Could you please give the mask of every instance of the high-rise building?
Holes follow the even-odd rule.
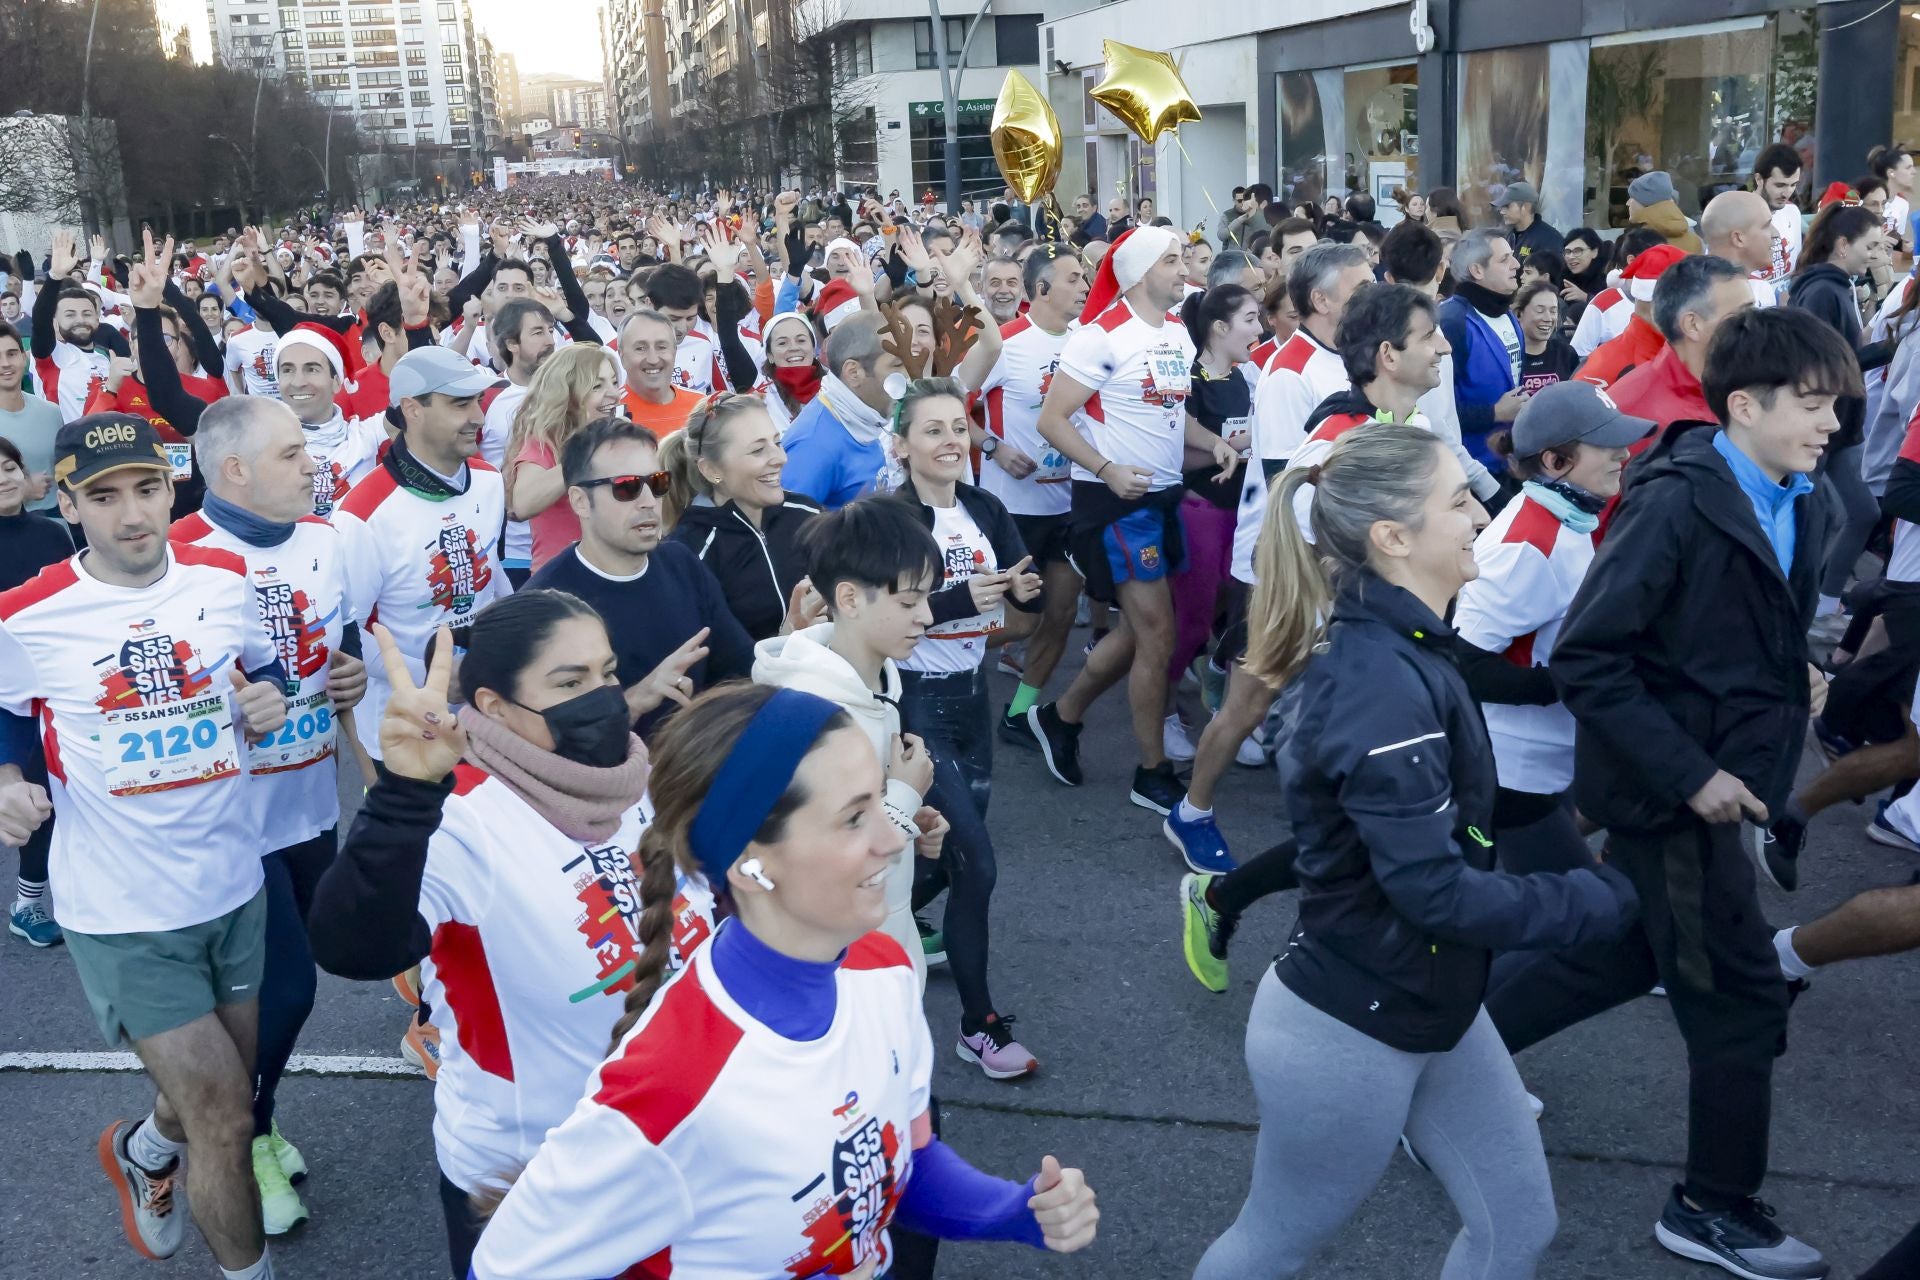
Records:
[[[480,45],[467,0],[348,4],[325,7],[285,0],[207,0],[213,57],[227,65],[302,81],[321,103],[351,117],[369,143],[456,150],[478,158],[491,141],[482,121],[483,98],[479,68]]]
[[[630,142],[644,140],[665,129],[670,119],[668,32],[667,0],[609,0],[602,29],[603,55],[609,92],[609,129]]]
[[[495,54],[496,68],[496,81],[500,112],[503,122],[511,122],[518,119],[523,113],[523,103],[519,72],[515,55],[500,46],[496,46]]]

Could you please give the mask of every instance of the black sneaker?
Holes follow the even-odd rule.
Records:
[[[1168,815],[1185,795],[1185,791],[1170,762],[1165,761],[1151,769],[1137,766],[1129,798],[1132,803],[1164,816]]]
[[[1024,713],[1017,715],[1009,711],[1004,711],[999,723],[999,734],[1002,739],[1012,744],[1028,749],[1037,749],[1039,743],[1029,725],[1027,717]]]
[[[1068,724],[1061,720],[1052,703],[1034,705],[1027,711],[1027,724],[1031,735],[1041,750],[1049,773],[1065,786],[1076,787],[1082,784],[1083,778],[1078,757],[1078,741],[1082,726]]]
[[[1791,892],[1798,888],[1798,857],[1805,841],[1805,826],[1790,817],[1784,815],[1768,829],[1749,824],[1745,832],[1756,866],[1763,876],[1782,891]]]
[[[1672,1252],[1686,1258],[1711,1263],[1748,1280],[1818,1280],[1829,1275],[1830,1266],[1817,1250],[1788,1235],[1773,1223],[1774,1209],[1756,1198],[1747,1198],[1728,1210],[1693,1209],[1683,1200],[1680,1187],[1676,1185],[1654,1230],[1657,1241]]]
[[[925,962],[929,968],[944,965],[947,961],[943,931],[935,928],[917,914],[914,918]]]

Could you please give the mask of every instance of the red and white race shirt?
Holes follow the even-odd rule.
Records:
[[[441,1033],[441,1067],[435,1083],[435,1148],[440,1169],[461,1189],[502,1188],[573,1108],[591,1071],[603,1058],[642,953],[640,839],[654,816],[648,799],[626,812],[614,834],[602,842],[577,842],[554,827],[505,783],[462,763],[429,845],[417,910],[432,930],[431,950],[421,966],[423,989]],[[671,966],[694,952],[713,931],[713,902],[703,882],[682,879],[673,906]]]
[[[726,386],[723,358],[714,332],[705,319],[696,317],[676,349],[674,384],[703,395],[711,394],[716,385]]]
[[[336,407],[335,425],[344,422],[345,434],[330,440],[336,431],[325,427],[305,430],[307,452],[316,465],[314,480],[314,514],[329,520],[351,490],[376,467],[381,448],[388,438],[382,418],[344,419]]]
[[[1186,412],[1195,349],[1183,325],[1160,318],[1158,325],[1145,321],[1123,297],[1094,321],[1071,332],[1061,351],[1056,370],[1094,391],[1081,413],[1098,453],[1119,465],[1130,465],[1150,471],[1153,492],[1181,484]],[[1075,464],[1070,469],[1071,479],[1094,482],[1094,475]]]
[[[1263,368],[1254,399],[1252,462],[1247,468],[1237,515],[1231,567],[1232,577],[1251,586],[1253,582],[1253,556],[1265,510],[1269,486],[1266,471],[1268,464],[1288,464],[1306,439],[1306,425],[1316,408],[1328,397],[1348,389],[1350,384],[1344,363],[1338,355],[1301,328],[1281,345]]]
[[[58,341],[48,356],[35,352],[33,361],[36,385],[41,395],[59,408],[64,422],[71,422],[84,415],[87,402],[97,388],[103,385],[109,372],[109,352],[98,346],[86,351],[65,341]]]
[[[276,649],[289,683],[288,720],[271,740],[248,748],[249,796],[267,852],[284,849],[335,828],[339,820],[335,716],[328,694],[330,659],[339,644],[346,610],[340,532],[318,515],[301,519],[286,542],[269,548],[253,545],[215,525],[198,511],[175,522],[169,536],[177,542],[223,550],[241,557],[246,563],[261,621]]]
[[[1593,536],[1569,529],[1547,506],[1524,494],[1504,508],[1477,537],[1473,554],[1481,572],[1460,593],[1454,626],[1462,637],[1482,650],[1501,654],[1519,667],[1546,667],[1569,605],[1595,556]],[[1563,703],[1544,706],[1482,703],[1482,709],[1495,755],[1499,783],[1508,789],[1540,795],[1558,794],[1572,784],[1575,722]]]
[[[542,1146],[486,1228],[472,1264],[478,1280],[553,1280],[558,1277],[627,1276],[652,1280],[747,1280],[844,1274],[874,1258],[882,1275],[893,1259],[887,1228],[909,1173],[915,1126],[928,1107],[932,1046],[911,965],[898,942],[875,932],[852,945],[837,972],[837,1011],[827,1034],[807,1043],[786,1040],[749,1015],[721,985],[704,948],[662,989],[611,1058],[589,1076],[585,1096]]]
[[[1578,356],[1583,360],[1599,346],[1625,332],[1634,314],[1632,301],[1620,288],[1610,287],[1593,296],[1583,312],[1572,337],[1572,344]]]
[[[1064,515],[1070,508],[1069,461],[1044,440],[1037,427],[1039,413],[1064,349],[1077,324],[1058,334],[1049,333],[1022,315],[1001,327],[1002,349],[980,388],[979,398],[985,409],[986,429],[1036,462],[1036,470],[1025,478],[1015,478],[989,458],[981,458],[980,486],[1000,499],[1010,513],[1026,516]]]
[[[248,801],[244,745],[232,710],[231,670],[260,670],[278,655],[260,620],[246,565],[236,554],[210,548],[170,544],[166,570],[156,582],[138,589],[102,583],[83,568],[86,552],[50,566],[32,580],[0,596],[0,709],[36,717],[42,735],[56,816],[49,867],[57,918],[63,927],[85,934],[166,931],[206,922],[245,904],[260,888],[263,841]]]
[[[223,372],[227,374],[240,373],[246,394],[278,398],[277,370],[274,362],[279,337],[272,331],[251,326],[228,339],[224,355]]]
[[[377,620],[390,631],[416,682],[423,681],[425,645],[440,625],[465,626],[486,602],[512,589],[493,561],[504,521],[504,496],[500,474],[477,456],[468,460],[469,483],[465,493],[443,498],[425,496],[402,487],[387,466],[376,466],[334,513],[334,522],[342,531],[349,620],[364,625]],[[354,717],[363,749],[379,759],[378,727],[389,691],[382,662],[369,661],[368,690]]]

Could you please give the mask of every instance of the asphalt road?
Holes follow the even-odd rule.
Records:
[[[1290,894],[1251,911],[1236,941],[1232,990],[1211,996],[1190,978],[1179,951],[1178,860],[1158,833],[1158,819],[1124,803],[1132,756],[1117,692],[1095,715],[1086,737],[1086,787],[1070,792],[1051,783],[1032,754],[1002,748],[990,821],[1001,866],[994,916],[995,998],[1044,1065],[1029,1081],[996,1084],[952,1056],[958,1008],[951,985],[936,969],[927,995],[947,1140],[984,1167],[1024,1179],[1048,1150],[1087,1170],[1104,1210],[1099,1243],[1077,1258],[1054,1258],[1010,1245],[949,1248],[940,1272],[946,1278],[1180,1278],[1238,1210],[1248,1178],[1256,1116],[1242,1056],[1243,1024],[1254,987],[1294,918]],[[1827,1251],[1838,1277],[1854,1276],[1920,1218],[1919,961],[1905,956],[1823,971],[1794,1010],[1791,1049],[1777,1070],[1770,1198],[1783,1225]],[[1685,1058],[1665,1002],[1649,997],[1564,1034],[1519,1059],[1528,1086],[1547,1103],[1542,1127],[1561,1213],[1560,1233],[1540,1274],[1553,1280],[1628,1280],[1724,1274],[1670,1257],[1650,1232],[1684,1151]],[[296,1278],[427,1277],[447,1274],[430,1136],[431,1088],[420,1078],[306,1075],[282,1086],[280,1122],[314,1170],[303,1188],[313,1221],[274,1246],[277,1275]],[[169,1264],[141,1264],[122,1241],[114,1200],[95,1163],[94,1141],[106,1121],[145,1112],[149,1098],[140,1077],[104,1071],[0,1071],[0,1111],[12,1136],[0,1169],[0,1278],[217,1275],[198,1239]],[[1309,1273],[1332,1280],[1434,1277],[1458,1223],[1435,1181],[1398,1157],[1375,1194]],[[8,937],[0,948],[0,1054],[102,1050],[65,951],[37,952]],[[1845,806],[1813,823],[1801,892],[1764,900],[1776,923],[1810,918],[1864,888],[1906,882],[1920,860],[1871,844],[1860,832],[1870,809]],[[300,1052],[394,1058],[407,1013],[389,988],[325,978]],[[1238,770],[1221,794],[1228,837],[1248,854],[1279,832],[1279,797],[1271,771]]]

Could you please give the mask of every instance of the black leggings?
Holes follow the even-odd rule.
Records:
[[[317,982],[315,964],[308,941],[306,921],[317,881],[333,860],[337,847],[336,829],[330,828],[316,837],[265,856],[262,863],[267,897],[266,950],[259,994],[259,1023],[255,1073],[254,1135],[267,1135],[272,1124],[277,1089],[300,1032],[313,1008]]]
[[[1209,888],[1209,902],[1215,910],[1228,915],[1239,915],[1255,902],[1267,896],[1297,888],[1299,883],[1294,869],[1299,847],[1290,837],[1215,880]]]
[[[442,1203],[452,1280],[467,1280],[470,1273],[473,1254],[486,1222],[475,1212],[468,1193],[452,1183],[442,1171],[437,1180]]]
[[[1890,1251],[1860,1276],[1860,1280],[1909,1280],[1920,1275],[1920,1226],[1916,1226]]]
[[[1514,791],[1503,787],[1497,789],[1493,819],[1499,869],[1515,876],[1541,872],[1562,872],[1593,864],[1594,858],[1585,840],[1580,834],[1571,803],[1565,794],[1556,795]]]
[[[961,1001],[964,1024],[975,1030],[988,1015],[996,1012],[988,986],[989,907],[998,875],[994,849],[984,818],[991,787],[991,716],[984,671],[942,677],[904,671],[901,710],[904,730],[922,736],[935,762],[934,780],[925,802],[942,814],[950,826],[937,864],[916,858],[913,906],[918,911],[945,889],[948,897],[942,929],[948,965]]]
[[[33,832],[25,844],[19,847],[19,879],[44,884],[48,879],[48,862],[51,840],[56,818],[51,816]],[[37,743],[31,757],[21,765],[22,778],[27,782],[47,789],[49,785],[42,748]]]

